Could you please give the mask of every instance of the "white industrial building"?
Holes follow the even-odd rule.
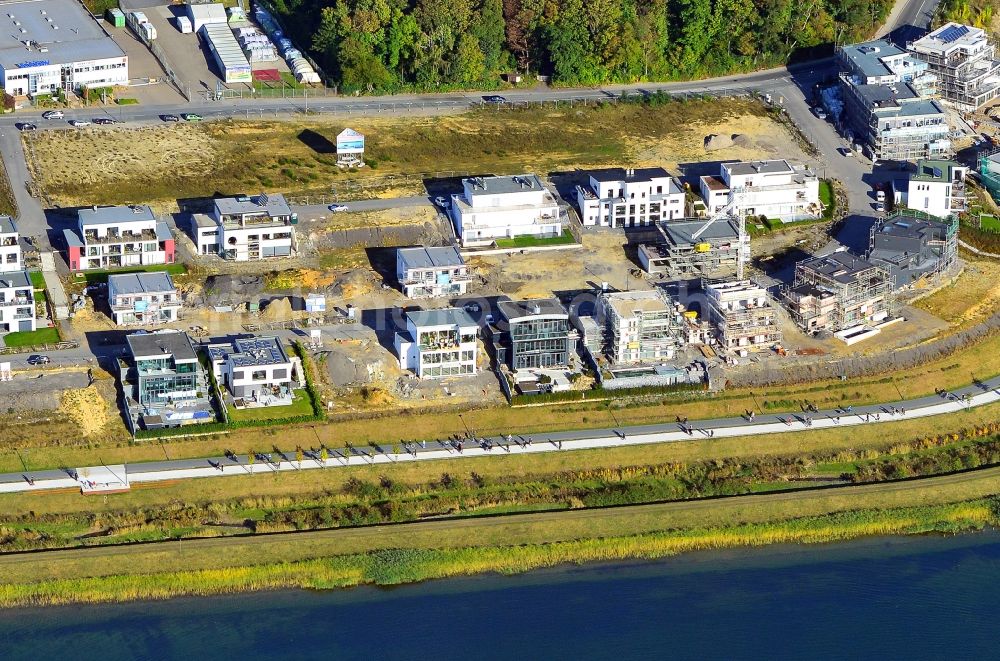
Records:
[[[5,91],[14,97],[52,93],[59,89],[77,91],[84,88],[128,85],[128,58],[122,50],[100,27],[92,16],[75,0],[13,0],[0,3],[0,66]]]
[[[19,241],[19,233],[12,219],[8,216],[0,216],[0,272],[7,272],[20,270],[23,268],[22,251]]]
[[[652,362],[672,359],[683,338],[683,319],[668,295],[663,290],[649,290],[603,293],[598,300],[596,310],[597,323],[605,328],[605,353],[614,364]]]
[[[719,212],[729,203],[731,194],[737,196],[733,214],[739,216],[763,216],[784,221],[792,221],[818,217],[822,212],[819,197],[819,180],[816,174],[804,166],[794,166],[785,159],[763,161],[721,163],[719,177],[706,176],[700,177],[700,187],[709,215]]]
[[[214,24],[228,26],[228,19],[224,5],[221,3],[208,3],[202,4],[190,3],[186,5],[187,9],[187,15],[192,23],[194,32],[199,32],[204,25]]]
[[[946,218],[966,210],[965,179],[969,168],[953,161],[943,160],[920,160],[905,179],[898,179],[893,182],[893,194],[895,206],[913,209],[941,218]]]
[[[562,234],[563,228],[558,205],[554,196],[534,173],[514,176],[476,177],[463,179],[463,193],[452,195],[450,212],[458,236],[463,246],[487,245],[498,239],[526,236],[542,237],[554,237]]]
[[[170,274],[163,272],[141,272],[125,274],[113,274],[108,277],[108,302],[116,326],[147,325],[177,322],[181,303]]]
[[[215,199],[211,216],[197,214],[193,216],[195,241],[199,255],[218,254],[227,260],[244,261],[293,256],[296,252],[295,225],[297,221],[297,214],[292,213],[283,195],[262,193],[256,196],[243,196]]]
[[[396,276],[403,292],[408,298],[418,298],[444,296],[461,296],[466,294],[468,285],[472,278],[460,253],[453,245],[445,247],[422,247],[402,248],[396,249]]]
[[[210,344],[207,348],[216,381],[220,388],[226,387],[234,399],[237,408],[288,405],[294,401],[294,365],[278,338],[269,336],[238,337],[231,342]]]
[[[252,83],[252,69],[244,54],[243,49],[237,41],[228,25],[224,23],[205,23],[198,32],[207,46],[225,83]]]
[[[708,316],[719,345],[728,350],[743,354],[752,351],[768,349],[781,341],[781,333],[777,322],[775,309],[771,304],[766,290],[747,280],[709,284],[704,288],[708,304]]]
[[[623,227],[644,226],[663,220],[682,219],[685,214],[685,192],[679,181],[667,173],[663,168],[632,169],[612,168],[590,173],[589,186],[577,186],[577,199],[581,222],[586,226]]]
[[[1000,95],[1000,62],[996,58],[995,46],[991,43],[987,32],[980,28],[950,22],[919,39],[908,44],[907,48],[916,56],[928,64],[930,70],[937,78],[937,89],[942,99],[952,103],[961,110],[973,111]]]
[[[395,348],[401,369],[412,370],[419,378],[440,378],[454,376],[472,375],[476,373],[478,348],[477,339],[478,325],[465,310],[456,308],[412,311],[406,313],[407,331],[395,335]]]

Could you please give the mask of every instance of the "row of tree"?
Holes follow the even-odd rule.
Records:
[[[892,0],[272,0],[275,10],[298,43],[307,45],[321,66],[346,91],[491,86],[502,72],[542,73],[563,84],[594,84],[696,77],[745,70],[783,62],[801,52],[864,38],[884,19]]]

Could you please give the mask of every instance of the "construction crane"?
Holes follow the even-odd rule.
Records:
[[[742,213],[737,215],[736,211],[742,198],[743,188],[735,188],[730,190],[729,197],[727,204],[709,217],[705,224],[692,235],[692,241],[696,241],[711,225],[720,220],[727,220],[732,219],[736,221],[738,236],[738,243],[736,277],[739,280],[743,280],[745,263],[749,257],[746,248],[748,244],[746,229],[746,220]]]

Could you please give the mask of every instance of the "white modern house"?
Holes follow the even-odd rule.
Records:
[[[973,111],[1000,95],[1000,62],[996,58],[996,50],[986,31],[980,28],[949,22],[919,39],[906,45],[909,51],[928,64],[930,70],[937,78],[937,90],[942,98],[964,111]]]
[[[164,272],[141,272],[125,274],[113,274],[108,277],[108,301],[115,324],[119,326],[163,324],[177,321],[181,304],[171,276]]]
[[[940,218],[946,218],[966,210],[965,179],[969,168],[953,161],[924,159],[917,162],[914,170],[909,173],[906,179],[895,180],[892,185],[895,206],[918,210]]]
[[[33,296],[33,288],[28,271],[12,271],[0,273],[0,333],[32,331],[36,330],[35,309],[35,304]]]
[[[267,336],[237,338],[230,343],[215,343],[208,345],[207,349],[213,368],[213,373],[220,388],[225,387],[233,397],[236,408],[288,405],[293,402],[293,363],[278,338]]]
[[[76,91],[86,88],[124,86],[129,83],[128,56],[104,31],[81,3],[74,0],[5,0],[0,8],[0,71],[5,92],[15,97],[52,93],[60,89]]]
[[[781,341],[781,333],[777,323],[775,310],[771,304],[766,290],[747,280],[710,284],[706,286],[705,293],[708,304],[708,315],[715,332],[716,340],[725,349],[739,353],[768,349]]]
[[[409,298],[423,298],[443,296],[460,296],[466,294],[468,285],[472,278],[460,253],[453,245],[445,247],[422,247],[402,248],[396,249],[396,276],[403,292]]]
[[[463,179],[463,193],[452,195],[450,211],[457,235],[463,246],[488,245],[497,239],[512,238],[521,236],[550,237],[559,236],[563,230],[559,208],[554,196],[542,183],[537,175],[526,174],[513,176],[479,177]]]
[[[23,269],[22,251],[19,242],[19,233],[12,219],[8,216],[0,216],[0,272],[4,272],[17,271]]]
[[[663,290],[649,290],[603,293],[598,300],[596,310],[597,323],[605,328],[605,352],[613,364],[652,362],[671,359],[682,342],[682,318],[669,296]]]
[[[645,226],[663,220],[682,219],[685,215],[685,192],[678,179],[671,176],[662,168],[632,169],[613,168],[591,172],[588,186],[577,186],[577,200],[581,221],[586,226],[619,227]]]
[[[700,177],[700,189],[709,214],[717,213],[728,204],[732,192],[737,200],[734,214],[740,216],[763,216],[784,221],[792,221],[818,217],[822,212],[819,196],[819,177],[805,166],[794,165],[783,159],[765,161],[721,163],[719,177],[706,176]]]
[[[64,230],[64,236],[67,244],[69,268],[73,271],[92,269],[109,269],[174,263],[175,257],[175,242],[167,224],[157,218],[148,205],[129,205],[128,206],[94,207],[79,210],[77,231]]]
[[[295,226],[298,221],[297,214],[292,212],[283,195],[262,193],[255,196],[243,196],[215,199],[212,216],[194,215],[193,228],[198,255],[218,254],[229,261],[255,261],[261,259],[293,256],[296,252]]]
[[[395,335],[395,348],[401,369],[411,370],[420,378],[441,378],[455,376],[472,375],[476,373],[478,348],[477,343],[478,325],[465,310],[456,308],[406,312],[406,331]]]

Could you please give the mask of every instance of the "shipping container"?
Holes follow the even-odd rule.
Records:
[[[112,25],[117,28],[125,27],[125,15],[118,7],[108,8],[106,15],[106,20]]]

